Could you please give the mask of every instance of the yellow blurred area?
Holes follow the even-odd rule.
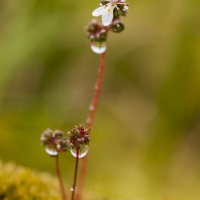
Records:
[[[92,132],[85,195],[86,200],[200,200],[200,194],[199,186],[200,182],[200,4],[199,0],[172,0],[164,1],[130,0],[128,15],[122,19],[125,25],[125,30],[119,34],[110,33],[107,43],[107,50],[103,86]],[[14,161],[18,164],[54,174],[55,172],[53,159],[49,158],[40,144],[40,135],[46,128],[59,129],[65,131],[70,130],[74,125],[87,119],[89,112],[88,108],[93,96],[100,56],[92,52],[84,28],[92,18],[91,12],[98,7],[98,1],[41,0],[0,0],[0,158],[3,162]],[[68,153],[61,156],[62,172],[68,185],[72,184],[75,159]]]

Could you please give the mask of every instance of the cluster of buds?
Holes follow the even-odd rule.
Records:
[[[85,127],[84,124],[80,123],[80,124],[74,126],[74,128],[70,131],[68,133],[68,138],[70,145],[70,147],[75,148],[79,148],[80,150],[82,146],[85,145],[89,145],[90,139],[89,132],[90,134],[91,129]]]
[[[83,123],[81,123],[74,127],[72,130],[67,132],[67,134],[59,130],[54,131],[50,129],[45,130],[42,134],[41,137],[41,142],[43,146],[44,146],[46,151],[49,155],[54,156],[58,155],[58,153],[67,151],[69,148],[73,156],[75,156],[74,154],[78,149],[79,155],[80,153],[79,157],[83,157],[88,152],[90,139],[89,135],[90,131],[90,129],[86,128]]]
[[[48,129],[44,131],[41,136],[41,141],[44,146],[45,146],[46,150],[47,153],[53,156],[54,155],[56,155],[61,152],[65,152],[68,149],[69,145],[67,139],[62,131],[58,130],[52,131],[54,130]]]
[[[120,19],[121,16],[126,16],[128,9],[128,4],[124,2],[126,1],[124,0],[102,0],[100,4],[100,7],[96,9],[92,12],[92,15],[96,17],[101,16],[102,16],[102,24],[97,22],[96,20],[92,20],[86,28],[86,33],[91,43],[91,48],[95,53],[99,53],[99,54],[103,53],[106,49],[106,44],[105,44],[109,30],[110,30],[115,33],[118,33],[124,30],[124,25],[122,21]]]
[[[102,26],[101,24],[96,21],[98,20],[93,19],[88,25],[86,28],[86,33],[91,42],[102,42],[106,41],[108,31],[107,27]]]
[[[106,49],[106,42],[108,31],[109,29],[101,24],[102,23],[98,23],[97,20],[93,19],[88,25],[86,28],[86,33],[89,39],[90,39],[90,43],[92,51],[99,54],[103,53]]]

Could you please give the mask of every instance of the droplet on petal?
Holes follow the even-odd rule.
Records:
[[[46,147],[45,149],[46,153],[50,155],[50,156],[54,156],[58,155],[58,152],[53,148]]]
[[[89,145],[82,145],[80,150],[79,150],[76,148],[74,148],[70,149],[71,154],[75,157],[77,157],[77,153],[78,154],[78,158],[82,158],[83,157],[87,154],[89,149]]]
[[[101,54],[105,52],[107,47],[106,46],[106,42],[93,42],[92,41],[91,46],[92,51],[98,54]]]

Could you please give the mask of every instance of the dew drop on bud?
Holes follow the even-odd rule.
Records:
[[[101,54],[105,52],[107,47],[106,46],[106,42],[93,42],[92,41],[91,46],[92,51],[98,54]]]
[[[79,149],[78,158],[82,158],[83,157],[87,154],[89,149],[89,145],[82,145],[80,151]],[[77,153],[78,149],[76,148],[71,148],[70,150],[71,154],[75,157],[77,157]]]
[[[58,153],[55,149],[46,147],[45,149],[46,153],[52,156],[54,156],[58,155]]]

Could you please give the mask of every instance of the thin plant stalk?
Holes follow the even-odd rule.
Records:
[[[60,170],[59,163],[59,156],[58,154],[55,158],[56,162],[56,172],[58,179],[60,189],[62,198],[62,200],[67,200],[67,197],[63,182]]]
[[[92,102],[89,108],[90,110],[89,117],[87,120],[87,122],[88,128],[92,128],[96,111],[98,103],[100,93],[102,84],[104,69],[105,57],[106,53],[105,52],[101,54],[100,63],[100,65],[98,71],[98,75],[97,80],[95,86],[95,90]],[[82,159],[81,166],[81,170],[80,174],[79,191],[77,195],[77,200],[81,200],[82,198],[83,190],[85,182],[87,167],[88,155],[87,155]]]
[[[94,120],[95,114],[97,107],[98,102],[101,89],[103,76],[104,70],[105,57],[106,53],[105,52],[101,54],[100,65],[98,71],[98,75],[95,87],[95,91],[93,99],[91,104],[89,108],[90,110],[89,118],[87,120],[88,128],[92,128],[92,127]]]
[[[72,188],[72,191],[71,200],[74,200],[76,187],[77,176],[79,159],[79,148],[77,148],[76,155],[76,161],[74,175],[74,180]]]

